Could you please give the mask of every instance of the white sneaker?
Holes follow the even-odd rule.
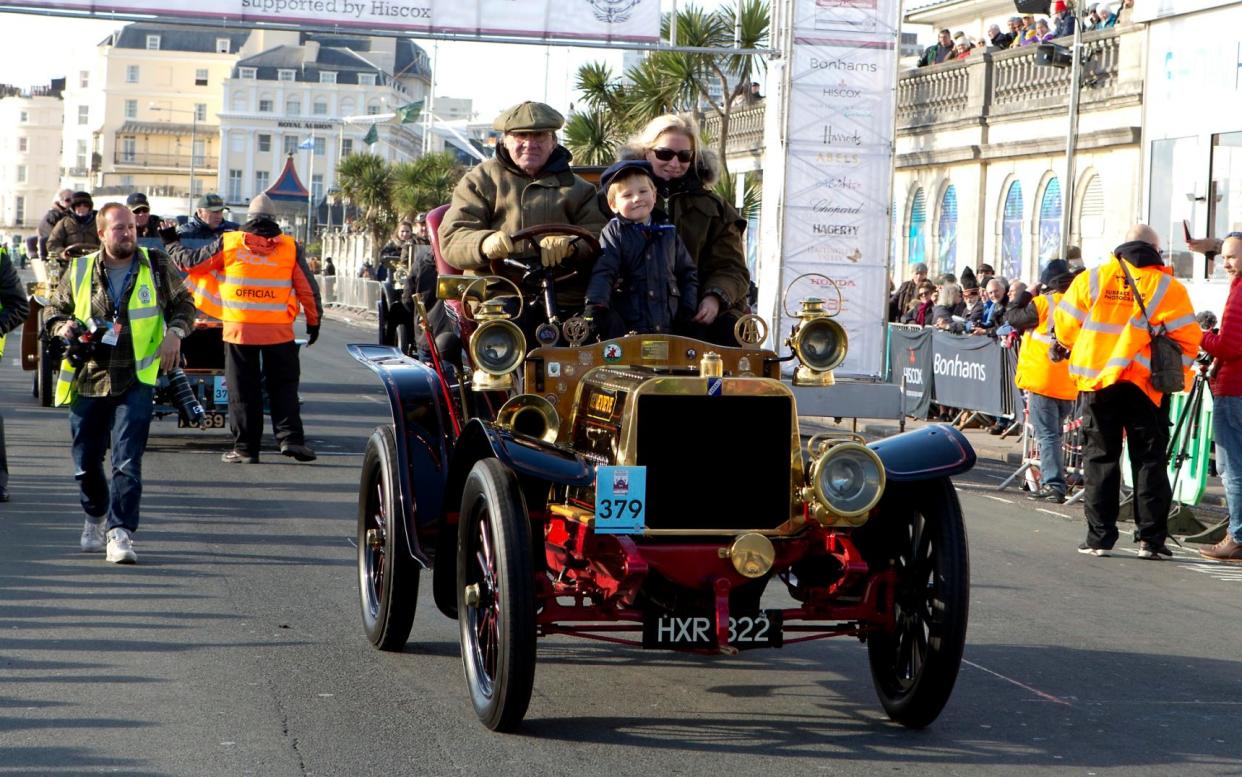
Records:
[[[89,516],[85,519],[80,541],[80,547],[83,552],[99,552],[105,549],[104,518],[93,519]]]
[[[136,562],[136,555],[134,551],[130,534],[126,529],[118,527],[109,531],[107,535],[107,551],[106,558],[108,562],[119,564],[131,564]]]

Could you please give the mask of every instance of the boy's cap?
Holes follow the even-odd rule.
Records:
[[[221,196],[215,193],[208,193],[200,197],[196,204],[196,209],[204,209],[217,212],[225,210],[225,204]]]
[[[564,117],[552,107],[540,102],[526,101],[510,107],[501,113],[493,123],[493,128],[503,132],[558,131],[564,126]]]
[[[658,187],[658,183],[650,162],[640,159],[630,159],[616,162],[610,166],[600,175],[600,193],[606,195],[614,179],[623,172],[633,170],[645,174]]]

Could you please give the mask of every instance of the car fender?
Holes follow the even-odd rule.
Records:
[[[446,421],[438,379],[434,371],[423,363],[405,356],[394,347],[365,344],[351,344],[346,347],[350,355],[379,376],[387,394],[397,446],[397,467],[400,495],[410,554],[423,566],[430,566],[431,560],[424,547],[424,542],[443,514],[443,495],[449,460],[449,427]]]
[[[944,424],[935,424],[873,442],[868,446],[878,454],[885,468],[887,480],[895,482],[913,482],[953,476],[970,470],[976,462],[976,455],[970,443],[959,430]]]
[[[454,448],[444,495],[444,504],[452,506],[460,502],[466,479],[475,463],[482,458],[495,457],[515,472],[524,485],[529,482],[588,487],[594,485],[595,467],[573,452],[477,419],[472,419],[463,428]]]

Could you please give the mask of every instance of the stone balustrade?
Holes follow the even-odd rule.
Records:
[[[744,107],[736,107],[730,112],[729,137],[726,150],[729,156],[751,154],[757,154],[763,145],[764,105],[762,101],[756,104]],[[701,129],[705,138],[715,139],[720,136],[721,118],[713,112],[704,117]]]

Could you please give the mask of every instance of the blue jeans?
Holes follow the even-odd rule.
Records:
[[[1067,489],[1065,474],[1063,446],[1063,424],[1072,414],[1074,407],[1074,401],[1053,398],[1028,391],[1028,414],[1038,446],[1042,485],[1064,495]]]
[[[123,395],[102,397],[76,397],[70,407],[70,422],[75,478],[80,482],[80,500],[86,514],[93,517],[107,516],[106,530],[120,527],[135,532],[139,523],[139,506],[142,490],[141,464],[153,412],[153,387],[135,382]],[[103,462],[110,441],[111,447],[112,478],[110,487],[104,471]]]
[[[1242,542],[1242,396],[1213,397],[1213,431],[1216,448],[1217,467],[1225,490],[1229,515],[1229,533],[1237,541]]]

